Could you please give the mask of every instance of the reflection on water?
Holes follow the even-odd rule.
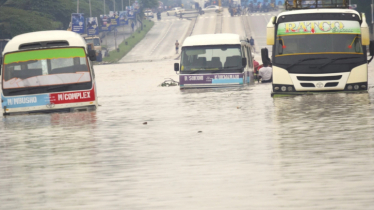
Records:
[[[374,91],[370,90],[368,94],[342,94],[302,96],[274,99],[270,97],[271,84],[261,84],[236,88],[180,90],[176,87],[156,87],[166,78],[178,79],[172,69],[174,60],[148,64],[130,64],[99,66],[95,68],[98,84],[100,108],[95,112],[88,112],[7,117],[0,122],[0,209],[201,209],[370,209],[374,204],[374,144],[372,132],[374,127],[373,106]]]
[[[280,192],[280,197],[289,203],[318,203],[317,207],[332,207],[334,202],[339,201],[339,205],[347,209],[355,209],[359,206],[372,206],[374,196],[367,194],[374,192],[372,187],[373,181],[370,177],[373,171],[374,138],[372,134],[373,124],[373,107],[370,103],[369,94],[338,94],[324,95],[300,96],[292,98],[278,98],[274,99],[276,118],[274,123],[277,134],[273,144],[278,148],[276,159],[280,175],[279,180],[284,180],[285,184],[282,189],[285,192]],[[308,202],[302,201],[296,202],[294,197],[285,197],[290,194],[299,194],[299,199],[308,196]]]

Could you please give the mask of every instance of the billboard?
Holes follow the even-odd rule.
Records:
[[[98,35],[99,33],[98,21],[97,17],[90,17],[88,18],[87,19],[87,35]]]
[[[101,25],[101,31],[111,31],[111,24],[110,26],[111,21],[109,17],[106,15],[100,15]]]
[[[134,10],[138,10],[139,8],[139,4],[137,0],[133,3],[133,6]]]
[[[85,21],[84,14],[82,13],[72,13],[71,15],[72,31],[80,34],[84,34],[85,30]]]
[[[119,14],[119,24],[122,25],[128,25],[127,11],[121,11]]]
[[[110,11],[109,15],[110,21],[111,26],[114,27],[121,25],[119,23],[119,16],[117,11]]]

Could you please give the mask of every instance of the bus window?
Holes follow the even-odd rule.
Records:
[[[90,82],[91,80],[89,69],[86,60],[84,48],[63,48],[61,49],[50,49],[21,52],[6,54],[5,57],[3,84],[4,89],[32,87],[52,85],[69,84],[86,82]]]

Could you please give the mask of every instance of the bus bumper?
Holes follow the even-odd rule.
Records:
[[[5,116],[16,115],[35,114],[39,114],[58,113],[79,112],[86,111],[94,111],[98,108],[97,107],[96,105],[80,105],[75,106],[63,107],[54,108],[48,107],[50,108],[40,108],[34,107],[19,109],[9,109],[5,107],[3,110],[3,115]]]

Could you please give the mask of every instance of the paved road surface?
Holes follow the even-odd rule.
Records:
[[[245,16],[243,17],[247,19],[247,22],[249,26],[250,34],[248,34],[248,37],[252,36],[255,40],[255,44],[257,53],[259,53],[256,55],[258,58],[261,48],[267,47],[270,53],[272,50],[271,46],[266,45],[266,26],[269,21],[270,21],[271,17],[276,15],[278,13],[255,13],[253,14],[248,15],[250,16]]]
[[[205,13],[205,14],[198,16],[198,19],[194,28],[193,34],[191,35],[208,34],[214,34],[216,29],[216,25],[217,15],[216,13]]]
[[[177,40],[182,40],[188,29],[191,21],[186,19],[180,19],[174,16],[163,16],[161,21],[156,21],[154,26],[148,33],[145,38],[130,51],[120,62],[129,62],[149,60],[153,60],[168,59],[176,57],[175,49],[174,45]]]

